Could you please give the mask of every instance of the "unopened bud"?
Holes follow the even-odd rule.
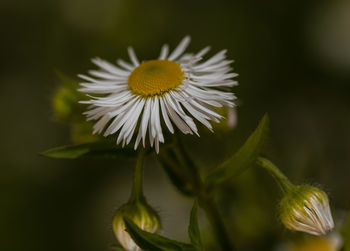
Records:
[[[281,213],[280,215],[282,223],[289,229],[295,231],[300,231],[315,235],[324,235],[334,228],[334,224],[329,205],[329,202],[327,194],[321,190],[315,187],[304,185],[306,186],[294,186],[285,196],[281,202]]]
[[[126,230],[125,223],[123,219],[125,217],[131,220],[140,228],[145,231],[149,232],[154,233],[158,231],[160,227],[160,221],[158,216],[156,212],[144,201],[137,201],[128,203],[119,208],[114,216],[113,221],[113,230],[116,237],[118,241],[123,248],[128,251],[142,251],[133,240],[129,234]]]

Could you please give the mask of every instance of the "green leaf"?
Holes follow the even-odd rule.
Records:
[[[350,251],[350,211],[349,211],[345,222],[341,229],[340,228],[340,233],[342,236],[344,243],[344,248],[342,250],[346,251]]]
[[[190,222],[190,224],[188,228],[188,232],[191,242],[195,249],[199,251],[202,250],[203,250],[199,227],[198,220],[198,205],[196,200],[191,211]]]
[[[249,167],[256,162],[256,160],[263,148],[264,144],[268,138],[269,124],[269,118],[267,114],[265,114],[255,131],[253,132],[241,148],[227,160],[209,174],[205,180],[205,184],[208,190],[210,190],[215,186],[222,183],[227,181],[240,174]]]
[[[126,229],[132,238],[135,242],[142,250],[153,251],[195,251],[192,245],[180,242],[166,238],[157,234],[150,233],[139,228],[137,225],[127,218],[124,218]]]
[[[95,142],[76,145],[66,146],[59,147],[51,149],[40,154],[46,157],[61,159],[76,159],[86,157],[110,157],[114,158],[119,157],[136,157],[137,152],[131,148],[123,148],[115,144],[115,142],[103,141]]]

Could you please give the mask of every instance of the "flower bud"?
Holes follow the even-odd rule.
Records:
[[[59,120],[65,122],[69,121],[74,116],[73,113],[73,107],[76,105],[77,101],[75,97],[75,95],[73,91],[65,87],[59,87],[61,88],[57,89],[53,97],[52,104],[55,117]]]
[[[138,201],[140,200],[128,203],[119,208],[115,214],[113,220],[113,230],[116,237],[120,244],[125,250],[130,251],[142,251],[133,240],[129,234],[126,230],[125,223],[123,219],[125,217],[131,220],[139,227],[143,230],[149,232],[154,233],[158,231],[160,227],[160,220],[157,214],[144,200]]]
[[[290,230],[305,232],[314,235],[325,235],[329,231],[333,229],[334,224],[329,205],[328,197],[325,192],[317,188],[310,186],[294,186],[285,196],[281,202],[280,215],[282,223]]]

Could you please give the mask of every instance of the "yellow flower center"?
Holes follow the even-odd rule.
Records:
[[[180,65],[172,61],[164,60],[151,60],[146,62],[142,62],[130,75],[128,79],[128,84],[132,91],[137,94],[146,96],[159,95],[177,87],[181,84],[183,79],[184,73],[181,68]]]

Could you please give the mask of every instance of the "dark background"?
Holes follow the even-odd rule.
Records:
[[[232,132],[211,134],[202,129],[202,138],[186,138],[187,147],[203,172],[222,160],[245,140],[265,112],[269,112],[271,120],[271,138],[267,152],[273,161],[296,183],[320,184],[329,193],[336,220],[341,222],[343,210],[348,209],[350,184],[350,2],[346,0],[323,1],[271,0],[262,1],[242,0],[193,1],[189,0],[152,0],[146,1],[124,0],[37,0],[28,1],[0,0],[1,55],[0,66],[0,157],[0,250],[18,251],[75,250],[107,250],[110,244],[115,243],[110,224],[114,212],[129,196],[133,162],[126,160],[81,160],[69,161],[46,159],[37,153],[56,146],[70,143],[69,127],[54,120],[51,98],[59,83],[53,69],[57,69],[73,77],[92,68],[90,58],[98,56],[111,61],[127,57],[126,47],[132,44],[141,60],[157,57],[162,43],[169,43],[173,48],[188,33],[193,39],[189,49],[196,51],[210,44],[215,52],[227,47],[229,58],[233,58],[240,85],[233,89],[239,99],[237,128]],[[226,187],[219,197],[219,202],[232,236],[241,250],[269,250],[293,237],[277,220],[277,212],[279,193],[271,178],[257,167],[244,174],[233,184]],[[145,192],[149,201],[159,212],[163,221],[163,235],[187,242],[186,229],[192,200],[184,197],[172,187],[160,166],[150,156],[146,163]],[[202,219],[202,234],[211,238],[206,222]]]

